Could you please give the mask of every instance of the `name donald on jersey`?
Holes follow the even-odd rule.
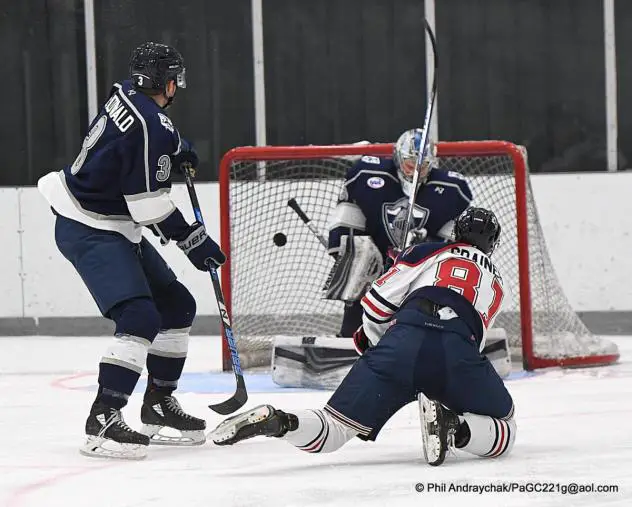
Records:
[[[109,117],[121,132],[124,133],[134,124],[135,120],[133,115],[128,110],[125,105],[115,93],[105,104],[104,108]]]

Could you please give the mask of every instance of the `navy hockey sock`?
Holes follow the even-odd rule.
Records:
[[[177,383],[182,373],[187,355],[190,327],[196,314],[196,304],[195,300],[186,287],[176,280],[165,289],[154,295],[157,307],[161,315],[162,329],[157,335],[149,350],[147,358],[147,366],[149,374],[148,389],[159,389],[169,394],[177,388]]]
[[[116,333],[112,344],[101,359],[99,366],[99,388],[96,401],[118,409],[126,405],[128,399],[133,391],[145,365],[148,350],[160,327],[160,315],[153,301],[149,298],[137,298],[123,302],[116,306],[109,312],[110,318],[116,322]]]

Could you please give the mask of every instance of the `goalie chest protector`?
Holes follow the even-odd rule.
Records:
[[[366,231],[373,240],[384,257],[389,247],[398,245],[406,218],[409,197],[403,191],[393,159],[364,156],[348,171],[345,185],[347,200],[357,204],[366,217]],[[472,195],[466,180],[461,174],[440,169],[431,169],[427,181],[418,191],[414,213],[414,228],[423,227],[428,231],[428,241],[436,240],[440,229],[448,222],[457,218],[469,205]]]

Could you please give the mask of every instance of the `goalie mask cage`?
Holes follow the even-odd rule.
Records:
[[[221,269],[223,291],[244,367],[269,365],[274,336],[333,336],[339,331],[344,302],[323,300],[321,291],[334,261],[287,203],[293,197],[325,236],[329,214],[335,206],[342,189],[346,170],[362,156],[392,157],[393,144],[365,144],[359,145],[266,147],[245,147],[232,149],[222,159],[220,169],[221,245],[228,259]],[[591,334],[571,307],[558,281],[550,259],[531,190],[525,149],[507,142],[497,141],[439,142],[437,148],[440,169],[457,171],[468,179],[474,198],[471,205],[486,207],[495,212],[502,226],[501,241],[492,257],[503,277],[506,294],[502,311],[494,326],[505,328],[514,358],[520,356],[525,369],[561,366],[591,366],[613,363],[619,358],[616,346]],[[224,369],[231,369],[230,354],[224,338],[223,343]],[[278,247],[272,239],[276,233],[286,234],[287,244]]]

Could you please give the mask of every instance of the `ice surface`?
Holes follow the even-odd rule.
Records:
[[[632,505],[632,337],[616,337],[623,358],[617,366],[582,370],[552,371],[507,382],[517,408],[518,436],[512,455],[491,461],[460,454],[449,458],[441,468],[428,467],[422,459],[417,406],[406,407],[391,420],[374,444],[354,440],[332,455],[305,454],[276,439],[254,439],[226,449],[209,444],[193,448],[150,447],[148,459],[136,463],[85,458],[78,453],[85,419],[94,394],[96,365],[108,342],[106,338],[0,338],[0,391],[2,395],[0,422],[0,505],[7,507],[106,507],[321,506],[503,506],[627,506]],[[231,374],[208,373],[219,365],[217,338],[195,338],[192,343],[179,398],[185,409],[196,415],[205,416],[211,429],[222,420],[205,406],[223,400],[233,388]],[[416,493],[415,483],[489,484],[515,482],[615,484],[620,492],[565,495],[558,493]],[[276,389],[265,374],[246,378],[252,394],[247,406],[267,402],[285,409],[319,407],[329,398],[326,392]],[[135,394],[124,413],[132,427],[139,427],[140,394]]]

